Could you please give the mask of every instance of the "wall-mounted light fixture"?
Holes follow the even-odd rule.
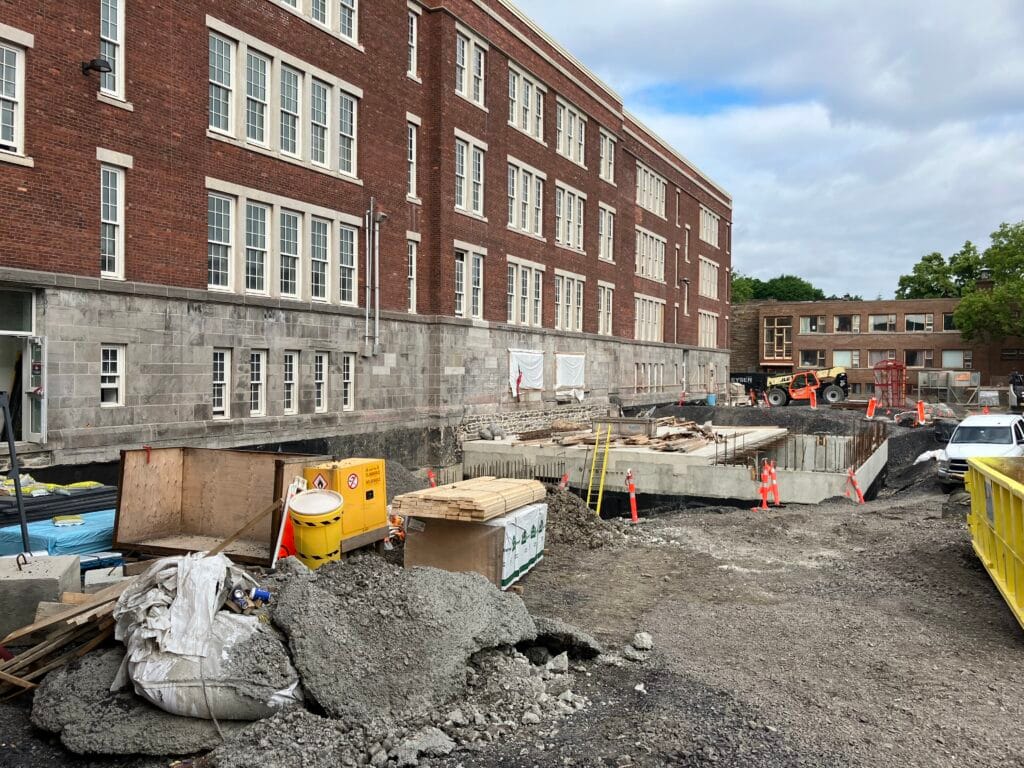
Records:
[[[94,71],[101,74],[109,73],[113,71],[112,65],[105,59],[98,58],[86,62],[82,62],[81,67],[83,75],[88,76],[90,72]]]

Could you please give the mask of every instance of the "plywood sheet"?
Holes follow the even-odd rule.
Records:
[[[139,543],[139,548],[143,551],[147,551],[162,554],[180,554],[192,552],[207,552],[219,545],[223,539],[209,536],[183,534],[151,539]],[[230,558],[241,560],[259,561],[263,562],[269,560],[269,544],[263,542],[246,539],[239,539],[228,546],[224,553]]]
[[[122,453],[122,468],[114,540],[119,545],[131,544],[141,540],[178,532],[181,527],[183,449],[169,448],[146,451],[130,451]]]

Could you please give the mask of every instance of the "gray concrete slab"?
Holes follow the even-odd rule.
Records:
[[[78,556],[42,556],[33,558],[19,568],[15,558],[11,557],[0,558],[0,638],[16,629],[33,623],[39,602],[58,602],[63,591],[80,591],[80,561]]]

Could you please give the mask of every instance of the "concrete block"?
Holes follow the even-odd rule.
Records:
[[[84,575],[84,591],[91,594],[99,591],[111,585],[124,580],[123,570],[123,566],[117,566],[113,568],[94,569],[86,571]]]
[[[34,558],[19,570],[15,557],[0,558],[0,638],[16,629],[33,623],[39,602],[59,602],[61,593],[68,591],[78,591],[80,584],[80,561],[78,556],[43,556]]]

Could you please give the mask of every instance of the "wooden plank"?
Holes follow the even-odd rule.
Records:
[[[26,675],[24,679],[30,681],[38,679],[65,664],[90,652],[104,642],[113,634],[115,623],[112,619],[100,625],[98,633],[91,639],[79,647],[68,652]]]
[[[207,557],[211,557],[216,555],[223,551],[234,541],[247,531],[265,518],[270,517],[276,508],[281,507],[282,501],[279,499],[273,502],[258,513],[250,518],[244,525],[207,553]]]
[[[81,605],[89,602],[94,599],[94,595],[92,595],[80,592],[65,592],[61,594],[60,601],[62,603],[70,605]]]
[[[37,685],[14,676],[0,671],[0,682],[27,690],[35,689]]]
[[[60,625],[73,618],[90,611],[102,604],[115,601],[130,585],[134,583],[134,579],[129,578],[105,588],[91,597],[94,599],[89,603],[77,606],[69,606],[68,610],[49,618],[14,631],[10,633],[0,641],[2,645],[12,645],[18,640],[32,635],[40,631]]]
[[[123,549],[135,541],[176,532],[181,527],[181,491],[183,450],[179,448],[160,449],[122,452],[121,482],[114,535],[115,549]]]

